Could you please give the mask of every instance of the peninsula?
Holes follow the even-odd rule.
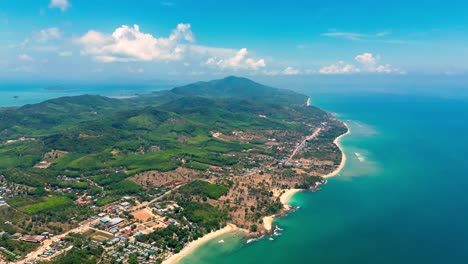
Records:
[[[344,165],[345,157],[339,146],[339,139],[349,131],[346,125],[328,113],[310,105],[310,98],[292,91],[268,87],[244,78],[228,77],[224,79],[197,83],[126,99],[114,99],[100,96],[86,95],[54,99],[37,104],[0,110],[0,233],[0,254],[4,259],[18,263],[38,261],[45,263],[163,263],[174,263],[206,240],[233,230],[244,230],[251,236],[258,236],[271,231],[272,216],[283,214],[288,210],[287,199],[297,190],[317,190],[327,177],[335,175]]]

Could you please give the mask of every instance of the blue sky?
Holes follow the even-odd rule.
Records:
[[[387,3],[380,1],[232,1],[144,0],[138,1],[84,0],[0,0],[0,78],[11,81],[56,80],[64,81],[130,79],[208,79],[232,74],[262,78],[314,78],[318,76],[383,75],[399,77],[413,75],[456,76],[468,74],[468,6],[460,1],[394,1]]]

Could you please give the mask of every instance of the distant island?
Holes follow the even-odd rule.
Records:
[[[272,232],[272,218],[290,209],[287,203],[288,197],[298,190],[317,190],[327,177],[335,175],[343,166],[345,159],[337,140],[348,132],[346,125],[328,113],[310,105],[309,97],[292,91],[265,86],[244,78],[228,77],[224,79],[197,83],[126,99],[116,99],[92,95],[64,97],[22,107],[0,109],[0,257],[19,264],[34,261],[44,263],[163,263],[174,263],[204,241],[222,233],[243,230],[249,238]]]
[[[62,91],[73,90],[73,88],[60,86],[49,86],[51,87],[46,87],[45,90],[52,91]]]

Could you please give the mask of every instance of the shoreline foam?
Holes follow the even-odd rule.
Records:
[[[193,252],[193,251],[207,242],[217,237],[221,236],[225,234],[236,232],[246,232],[246,230],[239,228],[232,224],[228,224],[227,226],[219,230],[207,234],[200,238],[189,243],[178,253],[171,256],[167,259],[163,261],[163,264],[175,264]]]

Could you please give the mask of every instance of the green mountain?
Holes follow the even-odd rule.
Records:
[[[123,100],[89,95],[60,98],[18,108],[11,108],[0,111],[0,174],[4,174],[7,178],[27,183],[27,174],[34,178],[33,182],[37,185],[37,179],[45,175],[43,170],[33,168],[50,150],[59,150],[68,153],[51,160],[51,165],[47,170],[48,174],[67,174],[100,175],[110,168],[123,168],[127,177],[139,172],[150,170],[169,171],[181,166],[195,166],[200,169],[212,165],[219,166],[236,164],[243,150],[272,154],[263,145],[221,140],[212,136],[212,132],[220,132],[228,135],[235,131],[252,131],[259,134],[266,134],[262,131],[297,131],[298,136],[310,133],[307,123],[319,124],[330,120],[329,114],[315,107],[304,107],[307,96],[291,91],[268,87],[244,78],[228,77],[221,80],[197,83],[135,98]],[[19,140],[22,136],[33,140]],[[240,153],[234,156],[226,153]],[[30,172],[23,175],[25,169]],[[13,175],[22,175],[18,178]]]
[[[204,82],[199,82],[180,87],[172,88],[171,93],[182,96],[199,96],[211,98],[232,98],[243,99],[258,102],[263,102],[300,105],[305,105],[307,98],[307,96],[288,90],[269,87],[255,82],[246,78],[231,76],[223,79]]]

